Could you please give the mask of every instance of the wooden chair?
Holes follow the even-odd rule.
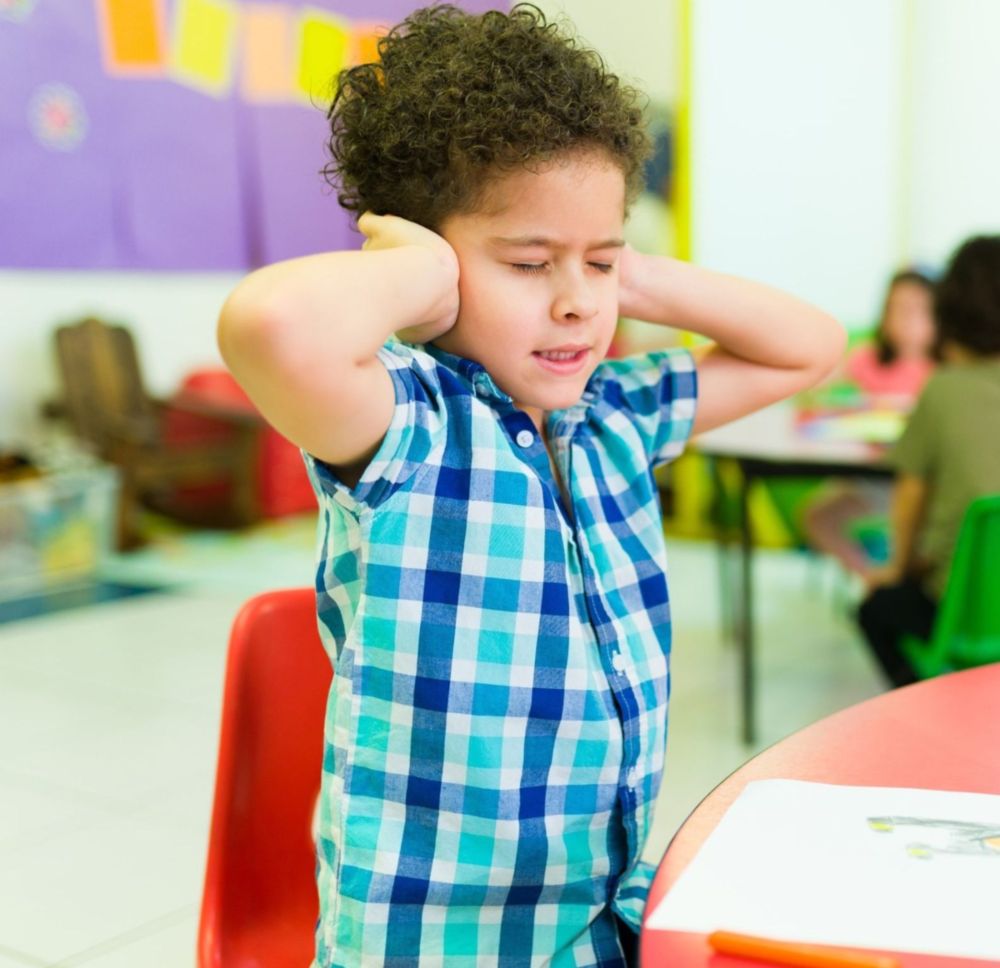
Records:
[[[127,548],[140,543],[134,520],[140,502],[191,523],[220,527],[246,525],[260,518],[254,481],[260,433],[264,425],[260,416],[178,398],[168,401],[153,399],[145,389],[133,337],[127,329],[90,318],[57,329],[54,336],[64,395],[57,408],[100,458],[120,468],[122,484],[118,526],[118,547]],[[202,435],[184,440],[172,440],[164,431],[164,417],[168,407],[208,418]],[[215,484],[230,481],[224,506],[179,499],[184,487]]]

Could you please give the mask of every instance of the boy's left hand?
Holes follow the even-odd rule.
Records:
[[[619,287],[619,315],[626,317],[642,319],[641,281],[643,256],[627,244],[621,250],[618,275]]]

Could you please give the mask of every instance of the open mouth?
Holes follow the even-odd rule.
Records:
[[[559,373],[571,373],[580,368],[588,354],[588,348],[582,347],[577,349],[536,351],[532,354],[539,363],[547,370]]]
[[[575,370],[582,364],[589,351],[589,347],[583,346],[565,346],[555,350],[535,350],[532,356],[547,369],[559,372],[566,372]]]
[[[568,351],[536,351],[536,354],[544,359],[558,362],[579,359],[587,351],[581,348],[576,350]]]

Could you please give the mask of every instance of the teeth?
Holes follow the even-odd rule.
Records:
[[[554,360],[565,360],[572,359],[579,355],[579,351],[564,351],[562,352],[543,352],[539,354],[547,359]]]

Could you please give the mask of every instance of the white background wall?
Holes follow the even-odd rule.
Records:
[[[823,306],[853,327],[869,325],[877,313],[886,281],[896,267],[912,261],[940,269],[957,243],[973,232],[1000,232],[1000,56],[1000,3],[992,0],[693,0],[693,251],[696,261],[780,285]]]
[[[915,259],[941,263],[960,241],[972,232],[1000,233],[1000,3],[995,0],[907,0],[913,4],[914,64],[912,91],[912,175],[907,210],[909,218],[909,244]]]
[[[679,77],[677,69],[677,32],[678,18],[675,0],[623,0],[618,6],[603,0],[531,0],[551,19],[564,14],[575,26],[580,37],[589,46],[598,49],[612,70],[640,87],[655,101],[673,103],[678,95]]]
[[[852,325],[866,323],[874,315],[884,280],[897,263],[911,258],[938,263],[968,232],[1000,230],[1000,127],[998,121],[1000,2],[993,0],[694,0],[694,252],[700,262],[782,285],[832,311]],[[0,266],[0,446],[30,438],[38,401],[56,390],[50,332],[59,322],[94,312],[129,324],[135,333],[151,390],[167,393],[188,369],[216,361],[214,321],[235,274],[193,274],[4,272]],[[616,70],[642,84],[653,97],[672,98],[678,90],[674,0],[624,0],[615,7],[602,0],[540,0],[547,13],[563,9]],[[907,37],[913,50],[908,73]]]
[[[905,155],[896,111],[901,100],[900,3],[890,0],[706,0],[694,3],[692,132],[693,258],[711,267],[759,279],[808,298],[849,323],[868,320],[898,250],[896,177]]]

